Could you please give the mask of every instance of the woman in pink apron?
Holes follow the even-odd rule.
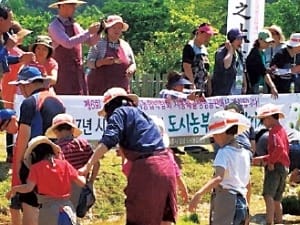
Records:
[[[87,60],[87,65],[91,70],[88,76],[88,87],[90,95],[103,95],[106,90],[112,87],[119,87],[124,88],[128,92],[130,92],[129,80],[136,70],[136,66],[132,49],[128,43],[120,38],[122,32],[127,30],[129,26],[123,20],[120,16],[114,15],[110,15],[103,23],[104,32],[105,34],[96,45],[90,48]]]

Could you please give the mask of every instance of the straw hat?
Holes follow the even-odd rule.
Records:
[[[277,105],[270,103],[269,103],[262,106],[257,109],[257,115],[256,117],[260,119],[276,114],[279,114],[279,118],[281,119],[285,117],[284,112],[283,114],[282,109],[283,105]]]
[[[39,80],[48,81],[51,79],[48,75],[47,77],[43,76],[41,72],[37,67],[33,66],[24,66],[19,73],[18,76],[17,80],[11,81],[7,84],[13,85],[28,84],[29,84],[36,80]]]
[[[58,8],[59,5],[66,4],[76,4],[76,8],[78,6],[86,3],[85,1],[75,0],[58,0],[58,1],[49,5],[48,8]]]
[[[57,138],[54,131],[59,125],[66,124],[70,125],[73,129],[73,136],[76,137],[80,136],[82,133],[82,132],[77,126],[74,119],[71,115],[66,113],[61,113],[63,114],[58,114],[53,118],[52,122],[52,126],[47,129],[45,135],[49,138],[53,138],[51,139]]]
[[[127,92],[122,88],[116,87],[114,87],[109,89],[104,93],[103,106],[102,108],[99,112],[98,110],[98,115],[104,117],[106,114],[104,107],[107,104],[112,100],[116,98],[121,96],[126,97],[131,100],[132,100],[135,105],[137,105],[139,100],[138,96],[134,94],[127,94]]]
[[[226,130],[235,125],[238,125],[238,134],[239,134],[250,128],[251,124],[250,122],[246,117],[239,113],[225,110],[222,110],[215,113],[214,113],[209,122],[208,129],[208,133],[200,139],[205,139],[211,137],[215,134],[220,134],[225,132]]]
[[[286,45],[292,47],[296,47],[300,46],[300,33],[294,33],[292,34],[291,34],[290,38],[286,43]]]
[[[15,34],[16,35],[18,39],[22,39],[23,38],[34,31],[23,28],[19,22],[15,21],[13,21],[9,31],[11,34]]]
[[[121,17],[117,15],[112,15],[108,16],[106,21],[105,22],[105,29],[107,29],[118,23],[120,23],[124,26],[123,27],[122,31],[127,31],[129,27],[129,25],[127,23],[123,22],[123,21],[122,17]]]
[[[272,32],[276,32],[280,37],[280,42],[284,42],[285,40],[285,38],[282,31],[281,27],[280,27],[276,25],[270,25],[272,26],[265,28],[268,29],[272,34]]]
[[[38,145],[43,144],[47,144],[51,146],[54,154],[58,156],[61,151],[61,148],[57,145],[52,142],[48,137],[44,136],[39,136],[32,138],[28,144],[28,146],[24,154],[24,163],[29,169],[32,163],[32,158],[31,154],[32,152]]]

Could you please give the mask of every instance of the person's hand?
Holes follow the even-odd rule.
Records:
[[[106,65],[111,65],[115,63],[115,58],[113,57],[106,57],[104,58],[103,59],[103,63],[101,64]]]
[[[275,86],[274,86],[272,87],[271,88],[271,98],[276,99],[278,98],[278,92]]]
[[[128,67],[126,71],[126,75],[127,77],[131,77],[135,72],[135,71],[132,67]]]
[[[10,200],[12,198],[16,195],[16,193],[13,189],[13,188],[5,194],[6,199]]]
[[[190,212],[195,212],[198,204],[201,200],[201,195],[197,193],[196,193],[194,197],[192,199],[189,204],[188,209]]]
[[[233,49],[232,44],[228,41],[226,41],[225,44],[226,49],[231,52],[233,52]]]
[[[95,22],[91,24],[88,29],[89,33],[92,34],[98,33],[99,30],[101,25],[100,22]]]
[[[87,165],[88,164],[85,165],[79,169],[78,170],[78,174],[82,176],[87,176],[88,172],[89,174],[89,169]]]
[[[20,58],[20,62],[25,64],[29,64],[30,62],[35,61],[35,54],[31,52],[25,52]]]

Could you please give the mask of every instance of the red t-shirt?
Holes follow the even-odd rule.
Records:
[[[268,143],[268,156],[267,162],[270,164],[280,163],[288,168],[290,164],[289,155],[289,144],[287,135],[285,130],[282,126],[278,124],[273,127],[269,132]]]
[[[71,181],[76,179],[78,177],[78,173],[66,160],[54,159],[55,165],[52,167],[48,160],[43,160],[31,166],[30,171],[28,178],[29,181],[35,183],[37,187],[37,192],[40,194],[47,195],[56,198],[64,198],[70,196],[71,190]]]

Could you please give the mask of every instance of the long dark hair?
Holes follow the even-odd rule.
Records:
[[[116,108],[123,106],[135,106],[132,100],[128,98],[125,96],[118,96],[112,100],[104,106],[104,109],[106,113],[106,118],[108,119],[112,114]]]

